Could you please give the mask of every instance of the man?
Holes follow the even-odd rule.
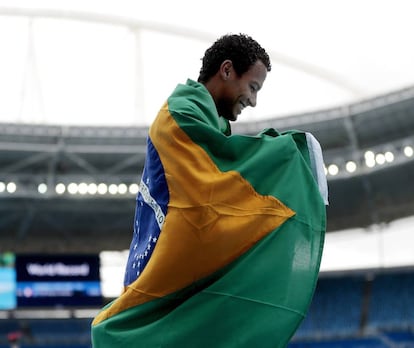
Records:
[[[285,347],[304,317],[314,291],[321,257],[325,227],[324,181],[320,149],[314,138],[301,132],[279,133],[271,128],[256,136],[231,135],[230,121],[235,121],[246,106],[256,106],[257,96],[271,67],[268,55],[258,43],[245,34],[221,36],[205,53],[198,83],[189,79],[185,85],[178,85],[161,109],[149,132],[146,161],[137,198],[134,231],[125,277],[125,289],[122,295],[103,309],[92,323],[93,347]]]
[[[206,53],[203,59],[203,64],[198,81],[204,84],[211,95],[216,106],[218,115],[230,121],[236,121],[238,116],[245,107],[250,106],[254,107],[256,104],[257,93],[261,88],[266,78],[267,72],[271,70],[271,65],[269,57],[265,51],[259,44],[249,37],[233,35],[234,36],[226,36],[216,42]]]

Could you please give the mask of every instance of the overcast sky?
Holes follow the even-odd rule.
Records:
[[[197,79],[202,54],[215,38],[225,33],[247,33],[259,41],[273,56],[273,69],[259,95],[257,108],[244,111],[241,120],[253,120],[273,116],[282,116],[344,104],[414,84],[414,48],[411,44],[414,22],[411,17],[414,5],[411,0],[352,0],[342,1],[320,0],[259,1],[211,0],[203,5],[196,1],[185,0],[140,2],[131,0],[96,1],[92,0],[30,0],[0,0],[0,121],[39,123],[126,125],[149,124],[175,85],[189,78]],[[133,24],[141,28],[138,51]],[[155,32],[148,23],[155,23],[160,31]],[[41,16],[30,21],[30,13]]]

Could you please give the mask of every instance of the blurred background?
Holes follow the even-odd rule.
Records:
[[[256,39],[271,55],[272,69],[259,96],[257,107],[244,110],[232,133],[255,134],[268,126],[279,130],[296,129],[312,132],[322,144],[329,188],[328,227],[319,281],[310,311],[290,343],[294,347],[414,347],[414,237],[414,187],[412,180],[414,169],[414,49],[412,43],[414,3],[408,0],[349,1],[305,0],[279,1],[210,1],[204,4],[183,0],[142,3],[125,0],[20,1],[0,0],[0,347],[90,347],[90,323],[97,310],[121,293],[125,265],[131,238],[136,195],[144,161],[147,130],[159,108],[177,84],[185,82],[187,78],[197,79],[204,51],[220,36],[227,33],[245,33]]]

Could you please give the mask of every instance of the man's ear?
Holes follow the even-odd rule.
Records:
[[[224,60],[220,66],[220,75],[224,81],[230,78],[232,73],[233,73],[233,65],[231,60]]]

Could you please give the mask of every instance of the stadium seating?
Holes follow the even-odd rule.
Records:
[[[414,323],[414,301],[413,297],[414,291],[414,277],[412,273],[403,273],[399,274],[383,274],[378,276],[375,280],[373,284],[372,294],[370,303],[369,320],[369,329],[383,329],[408,327]]]
[[[295,343],[291,343],[288,348],[389,348],[389,346],[377,338],[356,338],[354,339],[340,339],[324,340],[307,342]]]
[[[390,272],[379,271],[372,273],[360,273],[356,275],[338,276],[326,278],[320,277],[309,312],[290,343],[288,348],[312,348],[316,347],[345,348],[357,348],[370,347],[374,348],[393,347],[405,348],[414,347],[414,303],[413,299],[414,289],[414,273],[410,270],[399,270]]]
[[[359,277],[353,277],[351,278],[340,278],[324,279],[318,283],[312,303],[308,314],[297,333],[297,337],[305,337],[309,335],[327,335],[331,334],[342,335],[353,335],[358,333],[360,322],[360,311],[362,299],[362,292],[363,280]]]
[[[414,347],[414,302],[412,298],[414,291],[414,271],[402,271],[369,273],[369,277],[364,272],[348,275],[322,276],[319,280],[308,314],[289,344],[287,348],[405,348]],[[90,327],[91,319],[72,319],[14,319],[0,320],[0,348],[9,348],[7,335],[12,332],[21,332],[20,348],[91,348],[90,333]]]
[[[90,327],[91,319],[28,319],[22,320],[13,319],[0,322],[0,348],[7,347],[7,335],[12,332],[17,332],[21,334],[20,348],[60,348],[64,347],[83,348],[89,348],[91,344],[90,335]]]

